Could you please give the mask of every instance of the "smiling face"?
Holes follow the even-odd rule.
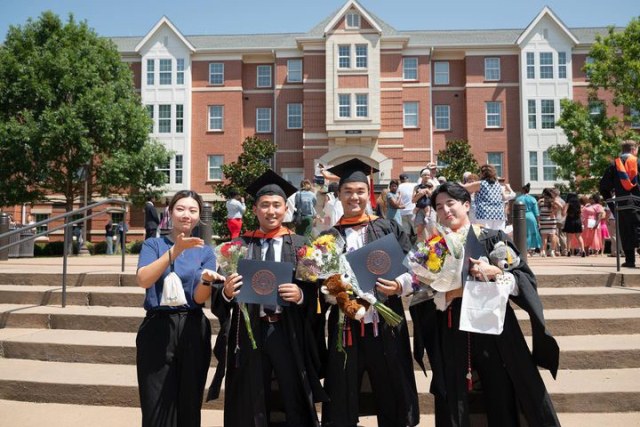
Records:
[[[443,192],[437,195],[435,205],[438,221],[441,224],[455,231],[461,227],[470,223],[468,215],[469,209],[469,202],[462,202],[454,198],[446,192]]]
[[[339,198],[343,207],[345,218],[359,216],[365,212],[369,196],[369,188],[367,184],[362,182],[351,182],[341,185],[339,192]]]
[[[276,195],[263,195],[258,200],[253,209],[254,213],[258,219],[261,229],[266,232],[279,228],[283,221],[288,208],[287,209],[286,201],[283,197]]]
[[[190,197],[184,197],[176,202],[171,211],[171,218],[173,225],[174,232],[183,233],[188,237],[191,233],[192,229],[198,224],[200,217],[200,211],[199,206],[196,200]]]

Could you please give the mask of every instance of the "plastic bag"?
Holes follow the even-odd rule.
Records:
[[[503,285],[497,282],[468,280],[465,284],[462,300],[459,329],[463,331],[493,335],[500,335],[503,330],[506,312],[506,308],[511,290],[509,286]]]

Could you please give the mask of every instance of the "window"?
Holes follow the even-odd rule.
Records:
[[[287,129],[302,129],[302,104],[287,104]]]
[[[434,105],[435,115],[435,130],[450,130],[450,105]]]
[[[350,45],[339,45],[338,48],[339,64],[339,68],[349,68],[351,67],[350,62]]]
[[[149,116],[151,118],[152,122],[150,125],[150,129],[149,132],[152,133],[154,132],[154,123],[155,125],[154,118],[154,105],[146,105],[148,117]]]
[[[208,112],[209,114],[209,131],[222,131],[223,129],[224,107],[219,105],[215,105],[213,106],[209,106]]]
[[[485,68],[485,80],[491,81],[495,81],[500,80],[501,76],[500,71],[500,58],[494,57],[489,58],[485,58],[484,62]]]
[[[209,63],[209,85],[224,85],[224,63]]]
[[[437,172],[439,172],[443,170],[445,168],[449,167],[449,164],[441,160],[437,157],[436,158],[436,168]]]
[[[366,94],[356,94],[356,117],[359,117],[364,118],[368,117],[368,95]]]
[[[602,114],[603,110],[603,106],[601,102],[602,101],[594,100],[590,100],[589,103],[590,118],[595,119],[597,118]]]
[[[498,177],[503,177],[503,152],[493,152],[487,153],[487,163],[495,168]]]
[[[172,59],[159,59],[159,85],[171,85]]]
[[[171,133],[171,105],[159,105],[159,133]]]
[[[535,56],[534,52],[527,52],[526,56],[527,60],[527,79],[535,79]]]
[[[257,67],[257,87],[271,87],[271,65],[261,65]]]
[[[435,76],[434,84],[439,85],[449,85],[449,62],[434,62]]]
[[[184,129],[184,111],[183,104],[177,104],[176,107],[176,133],[182,133],[184,132],[183,127]]]
[[[555,129],[555,104],[554,100],[540,100],[541,108],[541,129]]]
[[[296,82],[302,82],[302,60],[287,60],[287,81],[291,83]]]
[[[566,79],[567,77],[566,52],[558,52],[558,77],[561,79]]]
[[[45,214],[39,214],[37,213],[33,216],[35,216],[35,222],[39,222],[44,221],[49,219],[49,214],[43,213]],[[36,228],[35,232],[38,234],[43,232],[48,231],[48,224],[44,224],[46,225],[41,225]]]
[[[556,181],[557,177],[557,167],[555,163],[551,160],[550,155],[546,150],[543,154],[543,181]]]
[[[223,175],[221,167],[223,163],[223,156],[208,156],[208,180],[223,180]]]
[[[183,85],[184,83],[184,67],[185,67],[184,63],[184,59],[177,59],[177,84],[179,85]]]
[[[539,180],[538,175],[538,152],[532,151],[530,152],[529,153],[529,177],[531,181],[537,181]]]
[[[171,182],[171,178],[170,180],[171,174],[171,158],[167,157],[165,162],[159,167],[158,166],[156,170],[162,172],[166,177],[165,184],[170,184]]]
[[[346,28],[354,29],[356,28],[360,28],[360,15],[356,13],[350,13],[346,15]]]
[[[271,108],[256,108],[256,132],[261,133],[271,133]]]
[[[494,128],[501,127],[501,102],[486,102],[486,127],[490,128]]]
[[[355,46],[356,62],[356,68],[367,68],[367,45],[365,45],[359,44]]]
[[[405,128],[418,128],[418,102],[403,102],[403,123]]]
[[[119,224],[123,223],[124,219],[124,213],[120,212],[114,212],[112,213],[111,214],[111,218],[113,225]]]
[[[536,129],[537,127],[536,105],[536,101],[534,100],[528,100],[528,128],[531,129]]]
[[[147,62],[147,85],[151,85],[150,86],[154,85],[155,77],[155,61],[152,59],[148,59]]]
[[[339,108],[339,117],[351,117],[351,104],[350,106],[351,100],[351,96],[348,94],[339,94],[338,96]]]
[[[414,57],[408,58],[403,58],[403,79],[408,80],[418,80],[418,59]]]
[[[176,184],[182,184],[183,182],[183,156],[181,155],[176,155],[175,158],[174,182]]]
[[[588,80],[590,77],[590,71],[586,66],[594,64],[594,60],[593,57],[587,56],[585,60],[585,67],[586,77]]]
[[[631,118],[630,127],[636,129],[640,128],[640,111],[637,110],[633,108],[631,108],[629,114]]]
[[[553,52],[540,52],[540,79],[553,79]]]

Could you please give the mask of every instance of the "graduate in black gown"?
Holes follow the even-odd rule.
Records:
[[[419,421],[418,399],[411,354],[408,329],[406,319],[398,327],[391,327],[370,307],[364,319],[364,328],[360,322],[345,318],[346,342],[343,353],[337,349],[339,308],[331,305],[328,320],[328,353],[325,369],[325,389],[330,399],[322,408],[322,425],[328,427],[357,426],[359,415],[376,415],[379,427],[416,426]],[[407,236],[397,223],[378,218],[365,212],[370,192],[368,175],[376,170],[355,158],[329,170],[340,178],[339,197],[344,209],[344,216],[334,227],[346,240],[346,250],[356,249],[388,234],[394,234],[405,253],[412,247]],[[404,311],[400,295],[404,290],[397,282],[379,279],[376,286],[379,299],[386,300],[385,304],[404,319]]]
[[[317,311],[317,284],[294,280],[292,270],[292,283],[280,285],[278,290],[282,298],[291,305],[270,307],[256,304],[247,304],[257,349],[252,348],[242,315],[233,298],[242,290],[242,276],[231,274],[212,296],[212,311],[219,319],[221,326],[214,349],[218,364],[207,398],[211,400],[219,397],[222,382],[226,373],[224,401],[224,425],[230,427],[265,427],[273,424],[270,420],[270,413],[284,410],[287,426],[320,426],[314,403],[327,400],[319,378],[320,362],[310,321]],[[286,199],[297,190],[274,172],[269,170],[248,187],[246,191],[256,199],[254,210],[261,228],[247,233],[235,239],[248,247],[248,258],[297,264],[297,252],[307,241],[281,225],[287,209]],[[272,390],[274,381],[278,386]]]
[[[511,290],[510,300],[527,312],[531,321],[533,340],[533,354],[528,348],[512,307],[507,304],[503,333],[499,335],[472,333],[459,330],[462,289],[436,294],[436,298],[411,307],[410,311],[414,324],[414,356],[424,370],[423,357],[426,349],[433,375],[430,392],[436,397],[436,427],[470,427],[470,413],[485,413],[490,427],[503,427],[520,426],[520,412],[531,427],[548,427],[560,425],[549,395],[537,367],[548,369],[556,377],[559,359],[558,345],[545,326],[542,307],[534,274],[523,260],[507,273],[488,263],[470,259],[469,275],[479,280],[484,280],[480,268],[485,272],[489,280],[505,279]],[[516,248],[503,232],[471,226],[468,217],[470,195],[462,186],[452,183],[445,183],[435,190],[431,200],[441,224],[466,236],[472,227],[486,258],[498,242],[505,242],[518,253]],[[472,371],[471,382],[468,375]]]

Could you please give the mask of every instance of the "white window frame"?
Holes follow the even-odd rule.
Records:
[[[347,13],[345,17],[345,28],[348,29],[357,29],[361,28],[361,19],[360,14],[356,13]]]
[[[419,80],[418,67],[418,57],[403,57],[403,80],[407,80],[414,81]],[[415,72],[415,77],[408,77],[408,75],[411,71],[411,73]],[[415,62],[415,66],[411,65],[410,62]]]
[[[537,111],[536,100],[527,100],[528,129],[537,129]],[[532,122],[531,121],[533,118],[533,127],[531,127]]]
[[[154,86],[155,84],[155,59],[147,59],[146,65],[147,67],[147,85],[150,86]]]
[[[272,124],[271,107],[257,107],[256,110],[256,133],[271,133],[272,129]],[[263,127],[261,129],[261,122]]]
[[[184,133],[184,104],[176,104],[176,112],[175,117],[176,115],[175,133]]]
[[[183,58],[180,58],[176,59],[176,84],[179,85],[184,85],[185,73],[185,61]]]
[[[539,78],[547,80],[554,79],[554,57],[553,52],[539,52]],[[551,63],[543,63],[543,54],[545,58],[551,58]],[[550,75],[548,74],[550,70]]]
[[[555,100],[543,99],[545,100],[540,100],[540,117],[541,129],[546,130],[550,130],[555,129],[556,115]],[[553,127],[546,127],[545,124],[545,118],[547,118],[553,114]],[[551,113],[545,110],[545,106],[549,106],[549,105],[553,107],[553,111]]]
[[[434,85],[450,85],[450,66],[448,61],[434,61]]]
[[[47,213],[35,213],[33,214],[35,222],[39,222],[44,221],[49,219],[51,214]],[[48,231],[49,224],[39,225],[34,231],[37,233],[40,233],[46,231]]]
[[[565,52],[558,52],[558,78],[561,79],[567,79],[567,53]]]
[[[543,153],[542,160],[542,170],[543,168],[542,180],[546,182],[553,182],[557,180],[558,179],[557,172],[557,165],[550,160],[550,155],[548,151],[544,151]],[[553,169],[553,173],[554,175],[553,179],[546,179],[545,172],[548,169]]]
[[[287,105],[287,129],[302,129],[303,125],[303,103],[292,103]],[[292,124],[293,120],[299,118],[299,127]],[[299,114],[295,111],[299,106]]]
[[[209,85],[221,86],[225,84],[225,64],[221,62],[213,62],[209,64]],[[212,78],[216,76],[220,76],[221,80],[220,82],[214,82]],[[214,66],[219,66],[217,65],[221,66],[221,69],[217,71],[213,70]]]
[[[171,133],[172,109],[172,104],[159,104],[158,107],[158,133]],[[168,131],[162,131],[163,124],[168,124]],[[168,110],[168,117],[163,117],[163,109],[165,114]]]
[[[354,48],[355,56],[355,68],[360,69],[367,69],[368,67],[368,45],[366,44],[356,44]],[[358,53],[358,48],[363,48],[364,46],[365,52],[364,50],[364,55]],[[360,59],[360,63],[359,65],[359,61]],[[363,66],[362,62],[364,62]]]
[[[287,61],[287,82],[292,83],[299,83],[303,81],[303,61],[300,59],[291,59]],[[299,64],[299,69],[293,69],[292,64]],[[297,76],[299,72],[299,77]]]
[[[256,87],[261,88],[270,88],[272,85],[272,66],[270,65],[258,65],[256,71],[257,80],[256,83]],[[263,75],[261,75],[261,69],[263,72],[268,69],[268,76],[269,81],[268,85],[262,84],[260,84],[260,80],[265,78],[266,80],[267,76]]]
[[[183,174],[184,166],[184,158],[182,154],[177,154],[174,158],[174,172],[173,170],[174,181],[172,181],[176,184],[183,184],[184,180],[184,172]],[[178,178],[178,172],[180,172],[180,176]]]
[[[341,118],[350,118],[351,116],[351,94],[338,94],[338,117]],[[347,108],[347,114],[345,115],[342,114],[343,108]],[[345,99],[345,96],[348,101],[345,105],[341,101]]]
[[[449,131],[451,128],[450,105],[434,105],[434,129],[440,131]],[[446,121],[446,127],[441,126],[443,121],[447,120]]]
[[[159,61],[159,85],[163,86],[172,85],[172,59],[165,58],[161,58]],[[168,71],[167,69],[163,70],[163,63],[164,65],[168,64],[169,66]],[[165,82],[163,82],[163,77],[165,78]],[[168,83],[166,79],[168,75]]]
[[[595,116],[599,116],[603,113],[603,109],[604,107],[602,101],[598,100],[591,100],[588,102],[589,114],[592,119]]]
[[[209,105],[207,109],[208,113],[208,131],[211,132],[219,132],[224,131],[224,106],[222,105]],[[212,119],[219,119],[221,124],[219,128],[212,128],[211,125]],[[212,109],[219,107],[220,109],[220,116],[212,116]]]
[[[419,128],[419,102],[415,101],[408,101],[403,103],[403,128]],[[411,106],[415,105],[415,112],[407,112],[407,107],[411,105]],[[407,118],[412,118],[415,117],[415,125],[408,122]]]
[[[207,155],[207,167],[208,165],[207,175],[208,181],[220,181],[224,179],[224,177],[221,166],[224,164],[224,156],[220,155]],[[216,165],[212,165],[212,161],[215,157],[220,159],[220,163]],[[219,170],[219,177],[212,177],[212,171]]]
[[[529,180],[532,181],[538,182],[540,177],[539,170],[539,156],[537,151],[529,151]],[[532,162],[532,157],[536,158],[535,159],[535,163]],[[535,171],[535,179],[532,173],[531,172]]]
[[[351,67],[351,45],[345,44],[347,45],[343,44],[342,45],[338,45],[337,50],[338,48],[338,68],[341,69],[350,69]],[[348,48],[348,55],[343,55],[341,52],[341,48]],[[344,66],[343,67],[342,62],[343,58],[346,62],[346,65]]]
[[[502,103],[498,101],[486,101],[485,104],[485,122],[486,128],[491,128],[493,129],[502,128]],[[498,125],[492,124],[490,126],[489,121],[490,117],[498,117]],[[489,112],[489,104],[498,106],[498,112]]]
[[[368,98],[368,94],[355,94],[355,109],[356,117],[359,118],[367,118],[369,117]],[[364,108],[364,114],[365,115],[361,114],[361,109]],[[364,99],[364,103],[362,103],[363,98]]]
[[[536,77],[536,67],[535,52],[526,52],[526,77],[528,80],[535,79]]]
[[[484,57],[484,77],[485,81],[501,81],[501,57]],[[497,78],[489,76],[487,72],[497,72]],[[489,63],[497,60],[497,67],[493,64]]]
[[[497,176],[500,177],[504,177],[503,172],[504,174],[504,153],[502,152],[487,152],[487,164],[493,166],[496,171]],[[499,163],[490,161],[490,156],[492,155],[499,155],[500,159]]]

